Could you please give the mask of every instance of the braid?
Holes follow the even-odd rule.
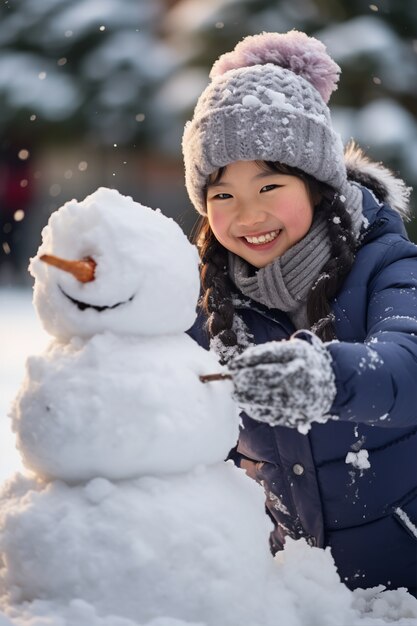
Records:
[[[199,222],[194,239],[199,249],[201,261],[201,279],[203,294],[201,301],[202,306],[208,317],[207,322],[207,328],[211,337],[216,337],[227,347],[236,346],[238,342],[236,333],[233,329],[233,324],[235,312],[232,297],[231,283],[227,271],[227,251],[216,239],[209,225],[207,218],[203,217]]]
[[[324,191],[322,201],[316,210],[322,211],[327,215],[328,233],[331,246],[331,258],[323,267],[319,276],[311,290],[307,302],[307,315],[312,329],[323,341],[329,341],[336,337],[333,324],[334,318],[331,312],[330,302],[335,297],[354,262],[357,243],[352,233],[352,220],[339,196],[328,189]]]

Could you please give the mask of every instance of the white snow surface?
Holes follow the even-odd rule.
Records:
[[[12,414],[24,462],[32,471],[13,475],[0,489],[0,611],[0,626],[246,626],[345,626],[416,625],[417,601],[404,590],[388,591],[380,588],[350,592],[340,580],[329,550],[313,549],[304,541],[288,540],[284,551],[273,560],[267,542],[272,523],[265,514],[263,489],[224,458],[237,436],[238,420],[229,382],[200,383],[198,374],[222,371],[214,355],[198,347],[183,332],[184,317],[176,331],[157,333],[162,317],[155,325],[141,313],[141,307],[125,319],[130,329],[127,333],[113,314],[104,322],[87,310],[69,314],[74,303],[57,295],[57,282],[78,293],[73,278],[62,284],[60,271],[34,261],[35,300],[45,326],[59,334],[41,354],[29,358],[25,377],[13,405]],[[112,302],[121,288],[111,265],[122,259],[122,284],[134,284],[139,274],[151,297],[167,280],[162,268],[168,238],[172,244],[168,276],[176,276],[176,291],[193,300],[195,268],[189,244],[166,217],[125,200],[114,192],[101,191],[85,204],[71,203],[52,217],[43,237],[48,252],[68,256],[72,244],[75,256],[97,253],[98,262],[109,271],[97,272],[97,291],[88,296]],[[64,338],[78,322],[83,335]],[[145,266],[135,265],[139,246]],[[130,225],[123,224],[122,211],[127,201],[130,210],[123,213]],[[142,294],[137,300],[147,307],[149,299]],[[141,228],[129,220],[137,213]],[[173,313],[165,306],[165,318]],[[121,215],[111,213],[117,206]]]
[[[369,460],[369,452],[365,449],[361,449],[357,452],[349,452],[346,456],[345,462],[348,464],[352,464],[355,469],[365,470],[371,467]]]
[[[231,398],[231,382],[202,384],[198,376],[222,371],[214,355],[201,348],[185,334],[150,337],[121,336],[106,332],[94,336],[87,341],[75,338],[64,344],[54,341],[45,353],[28,358],[26,375],[12,409],[13,427],[25,465],[40,475],[70,481],[88,480],[98,475],[112,480],[147,475],[157,475],[190,470],[197,465],[221,462],[235,444],[238,436],[238,412]]]
[[[67,603],[76,598],[93,605],[100,615],[117,615],[133,620],[147,620],[168,616],[193,622],[204,616],[204,623],[215,625],[255,624],[258,618],[262,624],[268,624],[268,584],[272,583],[274,566],[266,541],[269,523],[263,512],[263,493],[230,463],[219,463],[212,467],[201,467],[177,476],[149,477],[114,483],[100,477],[82,485],[72,486],[59,481],[45,482],[17,477],[4,488],[0,503],[1,551],[9,564],[0,581],[9,603],[15,604],[39,599]],[[278,610],[278,600],[271,604]],[[245,599],[240,598],[245,589]]]

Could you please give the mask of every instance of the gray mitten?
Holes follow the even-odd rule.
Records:
[[[228,368],[232,374],[235,396],[241,408],[250,416],[257,420],[273,425],[282,425],[292,427],[297,427],[299,431],[305,433],[309,430],[311,421],[325,422],[328,417],[324,417],[330,409],[336,394],[335,378],[331,362],[331,356],[323,343],[315,336],[310,333],[302,332],[299,336],[305,336],[307,340],[294,337],[287,341],[271,342],[248,348],[240,355],[228,363]]]

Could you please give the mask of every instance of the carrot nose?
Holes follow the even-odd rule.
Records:
[[[39,258],[48,264],[70,273],[80,282],[85,283],[93,281],[95,277],[95,272],[96,262],[91,257],[87,257],[80,260],[68,260],[57,257],[53,255],[44,254]]]

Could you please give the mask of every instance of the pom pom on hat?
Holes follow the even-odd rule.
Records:
[[[322,42],[301,32],[294,30],[284,34],[276,33],[263,33],[247,37],[237,44],[234,50],[224,54],[214,63],[210,75],[212,79],[230,70],[257,65],[263,65],[271,63],[291,71],[305,79],[317,89],[326,104],[329,100],[332,92],[336,90],[340,72],[340,68],[326,52],[326,48]]]

